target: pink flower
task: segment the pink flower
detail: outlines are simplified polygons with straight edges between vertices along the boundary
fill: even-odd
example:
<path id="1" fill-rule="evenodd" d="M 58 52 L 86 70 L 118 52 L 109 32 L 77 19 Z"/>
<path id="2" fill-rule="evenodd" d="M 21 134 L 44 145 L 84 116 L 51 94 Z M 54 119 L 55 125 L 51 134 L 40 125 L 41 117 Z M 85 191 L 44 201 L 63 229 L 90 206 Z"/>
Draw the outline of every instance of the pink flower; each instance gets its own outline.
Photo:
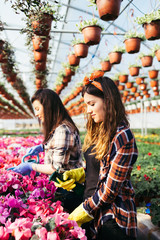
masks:
<path id="1" fill-rule="evenodd" d="M 57 232 L 48 232 L 47 235 L 47 240 L 60 240 L 59 236 Z"/>
<path id="2" fill-rule="evenodd" d="M 85 230 L 77 226 L 76 228 L 75 226 L 73 230 L 70 230 L 70 231 L 74 237 L 82 240 L 87 240 L 87 237 L 85 235 Z"/>
<path id="3" fill-rule="evenodd" d="M 9 238 L 9 234 L 6 229 L 5 227 L 1 226 L 0 227 L 0 240 L 8 240 Z"/>
<path id="4" fill-rule="evenodd" d="M 45 227 L 41 227 L 43 228 L 37 228 L 35 232 L 36 236 L 37 234 L 38 236 L 41 240 L 47 240 L 47 231 Z"/>
<path id="5" fill-rule="evenodd" d="M 153 154 L 150 152 L 148 152 L 148 155 L 151 156 Z"/>

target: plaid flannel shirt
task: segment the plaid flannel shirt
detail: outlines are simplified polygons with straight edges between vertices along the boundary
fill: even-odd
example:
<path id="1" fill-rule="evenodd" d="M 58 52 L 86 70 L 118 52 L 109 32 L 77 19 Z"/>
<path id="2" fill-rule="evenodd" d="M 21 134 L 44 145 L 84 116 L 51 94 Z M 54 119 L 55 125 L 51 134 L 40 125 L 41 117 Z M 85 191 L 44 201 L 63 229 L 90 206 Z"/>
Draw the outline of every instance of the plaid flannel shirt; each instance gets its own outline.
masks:
<path id="1" fill-rule="evenodd" d="M 81 167 L 82 165 L 81 147 L 81 143 L 79 135 L 75 130 L 75 132 L 68 126 L 64 123 L 60 125 L 59 125 L 52 134 L 50 138 L 46 144 L 44 145 L 45 155 L 44 162 L 47 164 L 52 164 L 55 169 L 59 169 L 60 173 L 61 172 L 75 168 Z"/>
<path id="2" fill-rule="evenodd" d="M 96 191 L 90 198 L 86 199 L 83 205 L 84 210 L 90 215 L 94 217 L 95 229 L 98 230 L 101 226 L 105 222 L 109 219 L 114 218 L 120 228 L 124 230 L 126 234 L 133 237 L 137 237 L 137 217 L 135 204 L 134 199 L 135 194 L 132 186 L 130 181 L 130 177 L 133 165 L 136 161 L 138 155 L 138 151 L 136 146 L 135 139 L 131 131 L 128 127 L 124 126 L 119 126 L 117 130 L 116 134 L 111 143 L 108 153 L 103 160 L 100 161 L 100 169 L 99 178 Z"/>

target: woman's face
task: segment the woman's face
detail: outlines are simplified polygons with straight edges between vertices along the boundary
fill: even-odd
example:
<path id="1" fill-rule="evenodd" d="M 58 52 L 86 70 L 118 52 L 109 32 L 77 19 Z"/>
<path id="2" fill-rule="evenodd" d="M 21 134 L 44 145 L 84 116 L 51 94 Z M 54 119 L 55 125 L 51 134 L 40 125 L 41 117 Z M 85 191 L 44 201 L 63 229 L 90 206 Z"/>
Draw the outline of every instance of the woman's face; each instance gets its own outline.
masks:
<path id="1" fill-rule="evenodd" d="M 86 103 L 87 107 L 87 114 L 90 114 L 96 124 L 97 123 L 104 121 L 105 114 L 104 107 L 104 103 L 103 99 L 100 98 L 90 94 L 86 93 L 84 95 L 84 102 Z"/>
<path id="2" fill-rule="evenodd" d="M 42 123 L 44 123 L 44 110 L 43 106 L 40 102 L 39 100 L 35 100 L 33 103 L 33 105 L 35 112 L 35 116 L 39 118 Z"/>

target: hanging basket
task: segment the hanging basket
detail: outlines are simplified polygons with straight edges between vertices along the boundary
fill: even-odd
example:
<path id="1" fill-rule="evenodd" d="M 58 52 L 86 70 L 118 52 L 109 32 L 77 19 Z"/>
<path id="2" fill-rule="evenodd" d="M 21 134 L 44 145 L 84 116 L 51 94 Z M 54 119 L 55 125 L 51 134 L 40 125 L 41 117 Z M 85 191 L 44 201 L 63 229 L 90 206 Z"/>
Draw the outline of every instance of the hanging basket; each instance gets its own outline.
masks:
<path id="1" fill-rule="evenodd" d="M 7 80 L 8 82 L 12 82 L 12 83 L 16 81 L 16 78 L 17 74 L 13 72 L 11 74 L 7 75 Z"/>
<path id="2" fill-rule="evenodd" d="M 109 53 L 108 57 L 109 55 L 109 60 L 111 64 L 119 64 L 121 62 L 122 54 L 121 52 L 113 52 Z"/>
<path id="3" fill-rule="evenodd" d="M 119 80 L 114 80 L 115 85 L 118 87 L 119 85 Z"/>
<path id="4" fill-rule="evenodd" d="M 51 15 L 44 13 L 44 14 L 39 17 L 40 16 L 34 15 L 30 17 L 32 29 L 35 34 L 37 35 L 48 36 L 50 32 L 51 28 L 51 26 L 53 18 Z"/>
<path id="5" fill-rule="evenodd" d="M 129 54 L 131 54 L 139 52 L 140 48 L 141 39 L 139 38 L 129 38 L 131 39 L 127 39 L 124 41 L 126 50 Z"/>
<path id="6" fill-rule="evenodd" d="M 131 76 L 138 76 L 139 74 L 140 67 L 130 67 L 129 70 Z"/>
<path id="7" fill-rule="evenodd" d="M 84 42 L 89 45 L 94 45 L 99 44 L 100 41 L 102 28 L 99 26 L 94 25 L 92 26 L 87 26 L 82 29 L 82 33 L 84 38 Z"/>
<path id="8" fill-rule="evenodd" d="M 136 93 L 137 91 L 137 87 L 131 87 L 131 91 L 132 93 Z"/>
<path id="9" fill-rule="evenodd" d="M 76 57 L 75 54 L 71 54 L 73 55 L 68 55 L 69 64 L 72 66 L 78 66 L 80 62 L 80 58 Z"/>
<path id="10" fill-rule="evenodd" d="M 72 71 L 71 68 L 65 68 L 65 75 L 67 76 L 71 76 L 75 75 L 75 71 Z"/>
<path id="11" fill-rule="evenodd" d="M 64 76 L 63 79 L 63 83 L 69 83 L 71 80 L 71 76 Z"/>
<path id="12" fill-rule="evenodd" d="M 150 86 L 153 88 L 154 87 L 158 87 L 158 81 L 156 80 L 151 80 L 150 82 Z"/>
<path id="13" fill-rule="evenodd" d="M 160 71 L 156 70 L 152 70 L 148 71 L 148 72 L 150 79 L 154 79 L 158 77 L 158 72 Z"/>
<path id="14" fill-rule="evenodd" d="M 136 79 L 136 84 L 139 85 L 144 82 L 144 78 L 138 77 Z"/>
<path id="15" fill-rule="evenodd" d="M 145 36 L 147 40 L 155 40 L 160 38 L 160 20 L 154 20 L 156 21 L 152 21 L 151 23 L 144 23 L 143 25 L 145 33 Z"/>
<path id="16" fill-rule="evenodd" d="M 160 49 L 156 51 L 155 50 L 155 55 L 158 61 L 160 62 Z"/>
<path id="17" fill-rule="evenodd" d="M 141 58 L 141 62 L 143 67 L 147 67 L 152 66 L 153 58 L 152 56 L 144 56 Z"/>
<path id="18" fill-rule="evenodd" d="M 34 60 L 37 62 L 45 61 L 44 62 L 47 60 L 47 52 L 45 51 L 39 51 L 41 52 L 37 51 L 33 51 L 34 53 Z"/>
<path id="19" fill-rule="evenodd" d="M 120 75 L 119 77 L 119 81 L 122 83 L 126 83 L 128 80 L 128 75 Z"/>
<path id="20" fill-rule="evenodd" d="M 119 85 L 118 87 L 119 91 L 123 91 L 125 87 L 125 85 Z"/>
<path id="21" fill-rule="evenodd" d="M 100 18 L 105 21 L 115 20 L 119 15 L 120 8 L 121 2 L 121 0 L 96 0 L 96 3 L 99 15 Z"/>
<path id="22" fill-rule="evenodd" d="M 44 71 L 46 68 L 46 62 L 42 61 L 44 62 L 35 62 L 35 69 L 38 71 Z"/>
<path id="23" fill-rule="evenodd" d="M 143 91 L 146 90 L 147 86 L 147 84 L 146 83 L 142 83 L 139 85 L 139 89 Z"/>
<path id="24" fill-rule="evenodd" d="M 111 70 L 111 66 L 112 66 L 110 62 L 111 61 L 105 61 L 101 62 L 101 67 L 102 71 L 107 72 Z"/>
<path id="25" fill-rule="evenodd" d="M 35 51 L 47 51 L 49 46 L 49 39 L 51 38 L 42 36 L 36 35 L 35 34 L 32 38 L 33 47 Z"/>
<path id="26" fill-rule="evenodd" d="M 74 50 L 76 57 L 83 58 L 87 57 L 88 53 L 88 49 L 89 47 L 87 44 L 83 43 L 78 43 L 80 44 L 75 44 L 74 46 Z"/>
<path id="27" fill-rule="evenodd" d="M 133 82 L 126 82 L 126 88 L 130 89 L 131 87 L 132 89 L 133 83 Z"/>

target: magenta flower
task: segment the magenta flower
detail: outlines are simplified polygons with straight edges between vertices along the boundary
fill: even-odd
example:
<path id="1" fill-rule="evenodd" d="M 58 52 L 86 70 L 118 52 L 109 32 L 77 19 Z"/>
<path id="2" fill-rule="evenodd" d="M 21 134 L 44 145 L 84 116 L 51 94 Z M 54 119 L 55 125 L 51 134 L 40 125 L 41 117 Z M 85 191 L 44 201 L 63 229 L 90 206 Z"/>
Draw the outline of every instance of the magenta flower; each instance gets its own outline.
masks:
<path id="1" fill-rule="evenodd" d="M 0 240 L 8 240 L 9 238 L 9 234 L 6 229 L 5 227 L 1 226 L 0 227 Z"/>
<path id="2" fill-rule="evenodd" d="M 37 228 L 35 232 L 36 235 L 42 240 L 47 240 L 47 229 L 44 227 L 40 228 Z"/>

